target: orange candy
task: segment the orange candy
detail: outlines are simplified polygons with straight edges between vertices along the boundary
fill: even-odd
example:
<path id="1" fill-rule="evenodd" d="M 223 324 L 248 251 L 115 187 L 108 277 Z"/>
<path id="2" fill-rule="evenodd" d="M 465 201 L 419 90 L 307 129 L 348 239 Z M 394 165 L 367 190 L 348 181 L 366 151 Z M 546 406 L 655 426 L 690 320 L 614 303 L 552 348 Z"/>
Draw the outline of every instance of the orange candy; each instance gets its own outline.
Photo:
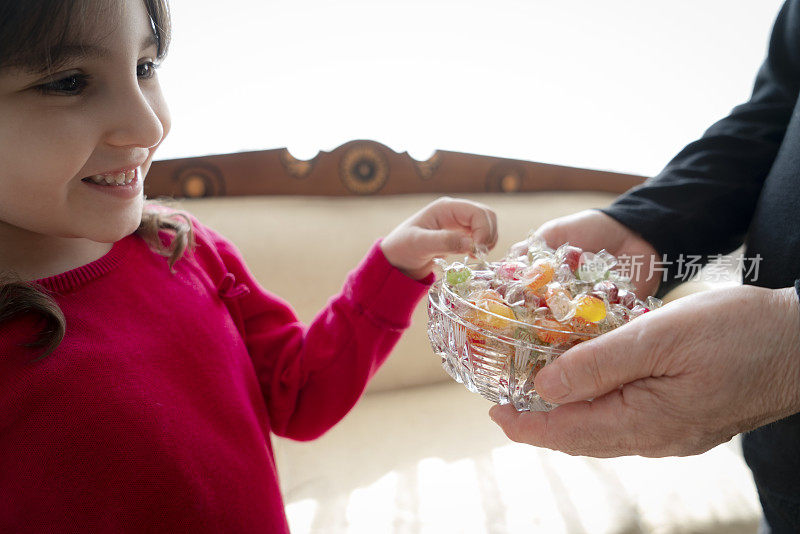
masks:
<path id="1" fill-rule="evenodd" d="M 516 316 L 511 308 L 495 300 L 489 299 L 485 299 L 480 301 L 476 304 L 478 307 L 486 310 L 491 313 L 479 313 L 477 324 L 491 330 L 498 330 L 502 331 L 511 326 L 511 324 L 507 319 L 515 320 Z"/>
<path id="2" fill-rule="evenodd" d="M 579 339 L 583 341 L 590 339 L 599 334 L 599 328 L 597 324 L 585 320 L 585 319 L 578 317 L 574 317 L 570 322 L 570 328 L 577 334 L 579 334 Z"/>
<path id="3" fill-rule="evenodd" d="M 516 320 L 516 316 L 511 308 L 502 303 L 497 301 L 492 298 L 485 298 L 472 303 L 481 310 L 472 310 L 464 317 L 470 322 L 484 329 L 499 333 L 506 333 L 513 324 L 508 320 Z M 468 330 L 467 335 L 468 339 L 473 343 L 481 345 L 485 345 L 488 341 L 486 335 L 472 330 Z"/>
<path id="4" fill-rule="evenodd" d="M 535 324 L 542 328 L 536 330 L 537 336 L 543 343 L 554 344 L 565 342 L 569 340 L 571 336 L 569 332 L 565 332 L 565 330 L 569 330 L 569 326 L 561 324 L 557 321 L 550 319 L 541 319 Z"/>
<path id="5" fill-rule="evenodd" d="M 516 316 L 511 308 L 506 305 L 491 298 L 484 298 L 477 301 L 469 301 L 479 309 L 477 310 L 471 310 L 465 315 L 465 319 L 479 327 L 496 332 L 503 332 L 510 328 L 512 324 L 509 320 L 516 320 Z"/>
<path id="6" fill-rule="evenodd" d="M 523 273 L 523 279 L 526 280 L 528 289 L 535 292 L 543 287 L 553 280 L 555 270 L 552 264 L 546 261 L 538 261 Z"/>
<path id="7" fill-rule="evenodd" d="M 503 299 L 502 295 L 497 291 L 493 289 L 487 289 L 479 292 L 475 297 L 474 302 L 479 302 L 485 300 L 491 300 L 496 301 L 502 303 Z"/>

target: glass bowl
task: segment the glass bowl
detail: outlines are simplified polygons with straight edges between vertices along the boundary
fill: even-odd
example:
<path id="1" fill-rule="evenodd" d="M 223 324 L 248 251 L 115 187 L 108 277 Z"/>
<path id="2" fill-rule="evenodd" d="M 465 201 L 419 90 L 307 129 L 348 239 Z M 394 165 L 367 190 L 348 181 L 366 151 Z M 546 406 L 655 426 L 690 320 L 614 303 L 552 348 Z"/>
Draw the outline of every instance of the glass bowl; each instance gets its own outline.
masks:
<path id="1" fill-rule="evenodd" d="M 439 280 L 430 289 L 428 295 L 428 335 L 434 352 L 441 357 L 443 368 L 453 379 L 492 402 L 503 404 L 511 403 L 519 411 L 548 411 L 557 406 L 540 399 L 533 386 L 537 372 L 573 345 L 599 335 L 594 333 L 582 333 L 547 328 L 522 322 L 492 313 L 464 299 Z"/>

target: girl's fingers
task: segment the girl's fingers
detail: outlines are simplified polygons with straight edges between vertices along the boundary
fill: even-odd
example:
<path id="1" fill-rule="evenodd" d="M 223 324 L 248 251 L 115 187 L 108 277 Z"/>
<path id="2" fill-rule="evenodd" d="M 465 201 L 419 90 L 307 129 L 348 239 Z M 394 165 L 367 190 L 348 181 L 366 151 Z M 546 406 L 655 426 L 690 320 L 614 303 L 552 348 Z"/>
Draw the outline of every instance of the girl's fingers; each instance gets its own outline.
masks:
<path id="1" fill-rule="evenodd" d="M 414 239 L 416 249 L 422 253 L 426 257 L 444 256 L 452 254 L 466 254 L 472 251 L 473 243 L 473 239 L 462 230 L 432 230 L 420 228 L 416 232 Z"/>
<path id="2" fill-rule="evenodd" d="M 435 219 L 441 228 L 451 228 L 458 226 L 469 231 L 476 243 L 485 245 L 490 248 L 494 247 L 498 238 L 496 214 L 489 208 L 483 204 L 461 199 L 448 199 L 437 200 Z"/>

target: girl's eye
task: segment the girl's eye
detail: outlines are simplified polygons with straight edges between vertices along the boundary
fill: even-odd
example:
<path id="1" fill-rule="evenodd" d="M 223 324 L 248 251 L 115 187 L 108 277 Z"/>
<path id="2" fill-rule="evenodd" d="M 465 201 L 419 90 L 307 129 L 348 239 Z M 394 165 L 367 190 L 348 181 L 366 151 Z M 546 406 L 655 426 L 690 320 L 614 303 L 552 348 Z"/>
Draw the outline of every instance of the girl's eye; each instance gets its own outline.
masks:
<path id="1" fill-rule="evenodd" d="M 158 66 L 152 61 L 148 61 L 138 65 L 137 68 L 137 77 L 143 79 L 147 79 L 152 78 L 155 74 L 155 70 Z"/>
<path id="2" fill-rule="evenodd" d="M 91 76 L 84 74 L 74 74 L 35 87 L 43 94 L 52 95 L 75 96 L 81 94 L 88 84 Z M 138 79 L 151 79 L 155 74 L 155 70 L 158 66 L 152 61 L 147 61 L 136 66 L 136 71 Z"/>
<path id="3" fill-rule="evenodd" d="M 69 96 L 80 94 L 88 84 L 89 76 L 84 74 L 75 74 L 70 76 L 49 82 L 35 87 L 44 94 L 57 94 Z"/>

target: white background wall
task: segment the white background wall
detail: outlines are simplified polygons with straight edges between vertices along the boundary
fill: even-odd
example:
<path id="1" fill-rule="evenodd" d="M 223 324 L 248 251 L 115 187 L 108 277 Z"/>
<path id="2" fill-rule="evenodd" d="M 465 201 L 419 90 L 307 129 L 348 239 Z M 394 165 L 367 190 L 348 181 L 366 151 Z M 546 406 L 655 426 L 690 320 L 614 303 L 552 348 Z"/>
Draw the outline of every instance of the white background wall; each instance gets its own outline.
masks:
<path id="1" fill-rule="evenodd" d="M 173 114 L 173 129 L 157 157 L 167 158 L 288 146 L 296 157 L 307 158 L 356 138 L 374 139 L 424 160 L 436 148 L 651 175 L 657 172 L 675 152 L 749 95 L 755 73 L 765 54 L 769 32 L 782 0 L 342 0 L 172 0 L 174 35 L 173 47 L 159 74 Z"/>

